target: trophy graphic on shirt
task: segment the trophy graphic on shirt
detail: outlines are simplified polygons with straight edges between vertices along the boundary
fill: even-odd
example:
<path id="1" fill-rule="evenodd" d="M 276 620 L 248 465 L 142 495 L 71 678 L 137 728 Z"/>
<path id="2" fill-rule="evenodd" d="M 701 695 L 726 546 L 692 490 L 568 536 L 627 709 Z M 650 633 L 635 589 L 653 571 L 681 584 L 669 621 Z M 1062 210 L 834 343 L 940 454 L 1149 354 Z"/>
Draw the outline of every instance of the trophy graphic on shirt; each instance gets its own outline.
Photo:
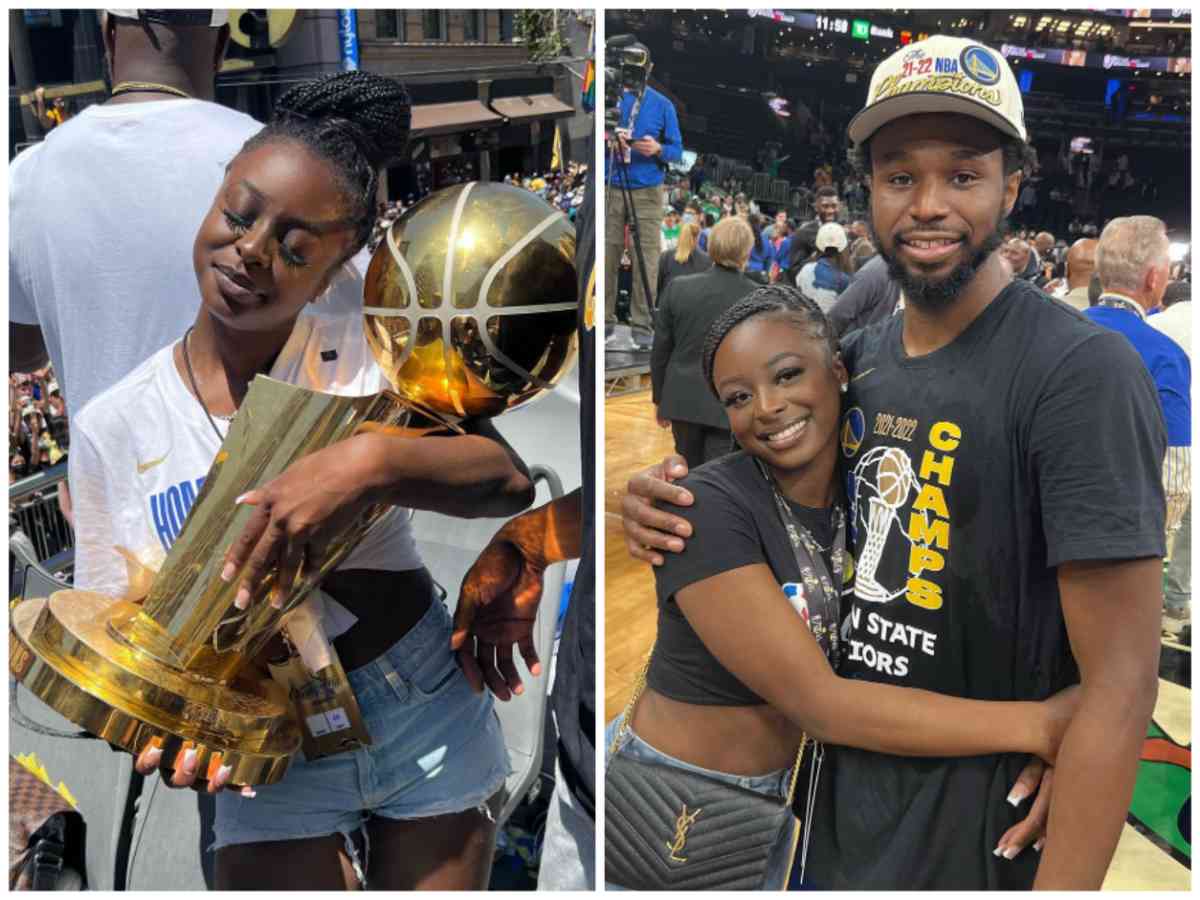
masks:
<path id="1" fill-rule="evenodd" d="M 163 764 L 170 768 L 184 751 L 195 748 L 200 778 L 231 765 L 230 784 L 265 784 L 280 780 L 300 743 L 300 729 L 287 700 L 270 682 L 255 678 L 255 658 L 328 573 L 341 563 L 387 509 L 376 507 L 345 528 L 317 558 L 307 558 L 293 585 L 276 585 L 272 574 L 256 587 L 246 611 L 233 605 L 239 584 L 219 580 L 225 554 L 253 513 L 235 498 L 271 480 L 300 458 L 369 428 L 409 436 L 453 429 L 468 417 L 497 415 L 546 393 L 569 371 L 577 352 L 575 234 L 565 216 L 522 188 L 470 182 L 430 195 L 394 222 L 373 257 L 365 279 L 363 314 L 366 342 L 394 390 L 367 397 L 345 397 L 307 390 L 263 376 L 255 378 L 224 440 L 183 530 L 143 595 L 118 598 L 72 589 L 25 600 L 10 615 L 10 672 L 41 701 L 94 735 L 136 754 L 152 739 L 163 747 Z M 281 609 L 267 601 L 273 590 L 283 597 Z"/>
<path id="2" fill-rule="evenodd" d="M 876 447 L 867 453 L 854 468 L 859 494 L 867 493 L 866 539 L 855 566 L 855 595 L 866 601 L 880 603 L 890 601 L 895 595 L 877 581 L 876 574 L 889 530 L 916 482 L 911 463 L 906 453 L 897 447 Z M 874 469 L 874 483 L 866 475 Z"/>

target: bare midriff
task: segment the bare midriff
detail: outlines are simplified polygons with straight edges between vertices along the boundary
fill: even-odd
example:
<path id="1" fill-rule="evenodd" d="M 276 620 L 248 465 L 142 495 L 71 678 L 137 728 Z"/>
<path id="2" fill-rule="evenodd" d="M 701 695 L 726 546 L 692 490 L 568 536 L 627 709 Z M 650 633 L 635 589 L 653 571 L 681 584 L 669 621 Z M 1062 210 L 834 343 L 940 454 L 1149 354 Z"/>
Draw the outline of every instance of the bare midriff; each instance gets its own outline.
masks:
<path id="1" fill-rule="evenodd" d="M 793 765 L 803 731 L 769 705 L 741 706 L 712 706 L 684 703 L 670 698 L 647 687 L 638 702 L 632 716 L 632 728 L 639 738 L 663 753 L 696 766 L 735 775 L 764 775 Z"/>

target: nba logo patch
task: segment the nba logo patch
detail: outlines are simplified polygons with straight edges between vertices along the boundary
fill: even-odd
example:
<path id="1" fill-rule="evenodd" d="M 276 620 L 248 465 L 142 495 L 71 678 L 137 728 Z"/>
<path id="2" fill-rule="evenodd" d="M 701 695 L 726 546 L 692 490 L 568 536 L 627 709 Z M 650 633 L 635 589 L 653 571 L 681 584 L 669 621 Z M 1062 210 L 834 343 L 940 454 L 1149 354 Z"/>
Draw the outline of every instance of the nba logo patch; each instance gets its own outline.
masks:
<path id="1" fill-rule="evenodd" d="M 809 623 L 809 614 L 805 592 L 802 584 L 790 582 L 782 585 L 782 589 L 785 596 L 794 610 L 801 616 L 807 626 Z"/>

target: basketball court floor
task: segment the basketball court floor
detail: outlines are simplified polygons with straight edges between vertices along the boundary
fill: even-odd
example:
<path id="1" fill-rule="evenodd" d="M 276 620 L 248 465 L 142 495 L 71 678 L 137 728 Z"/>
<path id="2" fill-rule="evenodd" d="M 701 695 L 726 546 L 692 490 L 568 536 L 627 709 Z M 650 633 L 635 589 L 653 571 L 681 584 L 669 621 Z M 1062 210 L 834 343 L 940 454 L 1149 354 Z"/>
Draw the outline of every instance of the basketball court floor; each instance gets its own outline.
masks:
<path id="1" fill-rule="evenodd" d="M 1190 803 L 1191 751 L 1190 647 L 1164 640 L 1160 668 L 1160 683 L 1156 710 L 1143 747 L 1138 779 L 1127 822 L 1103 888 L 1107 890 L 1190 890 Z M 605 610 L 606 722 L 622 712 L 641 664 L 655 637 L 655 598 L 653 577 L 649 567 L 630 558 L 625 551 L 620 522 L 620 498 L 629 476 L 674 451 L 670 431 L 657 427 L 645 378 L 639 383 L 630 378 L 606 402 L 606 448 L 605 529 L 606 539 Z"/>

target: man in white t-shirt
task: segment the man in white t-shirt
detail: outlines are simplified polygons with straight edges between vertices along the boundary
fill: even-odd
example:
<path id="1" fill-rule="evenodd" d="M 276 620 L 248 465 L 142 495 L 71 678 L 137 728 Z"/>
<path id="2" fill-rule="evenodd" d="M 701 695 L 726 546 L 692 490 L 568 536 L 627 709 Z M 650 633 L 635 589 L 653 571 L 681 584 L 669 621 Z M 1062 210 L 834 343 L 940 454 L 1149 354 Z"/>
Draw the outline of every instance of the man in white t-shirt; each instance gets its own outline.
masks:
<path id="1" fill-rule="evenodd" d="M 10 163 L 10 371 L 33 371 L 50 358 L 70 412 L 80 411 L 90 398 L 107 389 L 164 346 L 178 339 L 194 319 L 200 304 L 191 254 L 196 233 L 223 179 L 226 165 L 262 124 L 251 117 L 213 102 L 215 78 L 230 38 L 224 10 L 106 10 L 102 29 L 115 93 L 106 103 L 89 107 Z M 334 293 L 359 301 L 361 288 L 348 277 L 335 284 Z"/>
<path id="2" fill-rule="evenodd" d="M 102 27 L 115 95 L 70 119 L 10 163 L 10 371 L 35 371 L 49 358 L 72 415 L 183 333 L 196 316 L 200 300 L 191 257 L 195 236 L 224 177 L 225 166 L 261 125 L 250 116 L 214 103 L 214 81 L 230 37 L 224 10 L 107 10 Z M 196 805 L 211 807 L 212 799 L 146 785 L 138 815 L 142 824 L 170 821 L 172 828 L 158 832 L 145 853 L 130 853 L 125 875 L 118 863 L 120 825 L 131 798 L 132 761 L 100 741 L 61 740 L 14 725 L 10 733 L 13 752 L 34 751 L 51 772 L 71 788 L 88 823 L 87 887 L 104 891 L 125 885 L 158 889 L 204 889 L 199 846 L 209 842 Z M 42 726 L 72 731 L 74 727 L 20 690 L 17 695 L 26 712 Z"/>
<path id="3" fill-rule="evenodd" d="M 195 317 L 199 302 L 191 260 L 195 234 L 222 180 L 226 163 L 261 125 L 251 117 L 213 102 L 214 80 L 230 37 L 224 11 L 206 11 L 202 22 L 190 11 L 117 10 L 104 12 L 103 32 L 115 93 L 105 104 L 90 106 L 10 163 L 10 369 L 50 358 L 70 410 L 76 411 L 166 344 L 178 338 Z"/>

